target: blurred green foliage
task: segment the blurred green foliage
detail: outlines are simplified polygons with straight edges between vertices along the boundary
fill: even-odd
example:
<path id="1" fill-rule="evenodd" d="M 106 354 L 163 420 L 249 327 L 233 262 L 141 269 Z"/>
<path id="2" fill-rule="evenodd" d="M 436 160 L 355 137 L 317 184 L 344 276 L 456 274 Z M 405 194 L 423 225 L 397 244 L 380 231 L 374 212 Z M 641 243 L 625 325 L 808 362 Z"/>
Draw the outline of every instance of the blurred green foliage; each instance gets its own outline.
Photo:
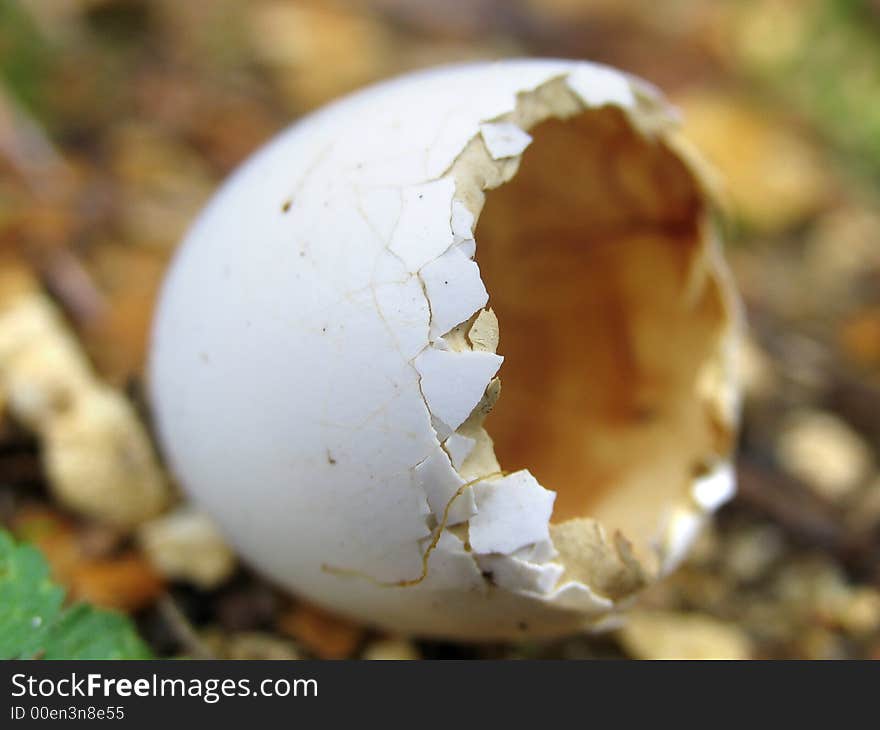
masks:
<path id="1" fill-rule="evenodd" d="M 790 22 L 799 26 L 798 41 L 786 46 L 785 50 L 772 49 L 746 59 L 746 72 L 756 74 L 761 81 L 768 83 L 773 94 L 792 105 L 795 111 L 808 118 L 811 123 L 862 172 L 880 180 L 880 8 L 868 0 L 807 0 L 805 3 L 789 3 Z M 763 3 L 753 1 L 752 5 L 757 6 Z"/>
<path id="2" fill-rule="evenodd" d="M 17 98 L 33 111 L 40 111 L 45 100 L 46 89 L 49 82 L 54 59 L 54 52 L 50 45 L 42 35 L 33 19 L 16 0 L 3 0 L 0 4 L 0 80 Z"/>
<path id="3" fill-rule="evenodd" d="M 20 658 L 61 659 L 151 659 L 151 652 L 138 636 L 130 620 L 121 614 L 96 608 L 80 603 L 63 609 L 64 590 L 51 580 L 47 563 L 39 551 L 30 546 L 17 544 L 7 532 L 0 530 L 0 659 Z"/>

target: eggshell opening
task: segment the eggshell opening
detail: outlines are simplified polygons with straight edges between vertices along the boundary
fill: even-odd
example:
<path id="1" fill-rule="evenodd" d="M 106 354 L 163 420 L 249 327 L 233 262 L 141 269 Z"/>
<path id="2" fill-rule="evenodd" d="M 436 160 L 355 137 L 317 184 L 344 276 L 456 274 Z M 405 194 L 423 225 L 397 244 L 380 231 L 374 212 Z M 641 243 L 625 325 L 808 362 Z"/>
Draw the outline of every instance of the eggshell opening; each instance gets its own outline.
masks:
<path id="1" fill-rule="evenodd" d="M 612 531 L 620 530 L 643 551 L 668 507 L 684 499 L 695 478 L 730 450 L 733 424 L 720 419 L 714 395 L 699 388 L 706 371 L 716 368 L 730 315 L 718 279 L 708 274 L 703 227 L 707 211 L 699 182 L 663 140 L 640 135 L 620 108 L 603 105 L 564 120 L 550 118 L 529 131 L 533 138 L 513 179 L 487 194 L 476 231 L 477 261 L 499 323 L 502 395 L 486 421 L 501 468 L 510 471 L 527 468 L 546 489 L 557 491 L 552 523 L 590 516 Z"/>

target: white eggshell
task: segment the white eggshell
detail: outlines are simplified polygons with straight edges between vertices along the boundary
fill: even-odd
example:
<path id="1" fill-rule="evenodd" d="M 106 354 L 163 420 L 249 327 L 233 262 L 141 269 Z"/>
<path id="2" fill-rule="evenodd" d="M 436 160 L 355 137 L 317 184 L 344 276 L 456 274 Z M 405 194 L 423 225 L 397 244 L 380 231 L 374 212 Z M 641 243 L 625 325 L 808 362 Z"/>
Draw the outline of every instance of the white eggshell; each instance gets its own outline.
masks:
<path id="1" fill-rule="evenodd" d="M 555 494 L 541 487 L 528 471 L 520 471 L 502 478 L 485 480 L 473 486 L 477 512 L 470 522 L 470 545 L 477 554 L 510 554 L 526 546 L 549 540 L 548 526 L 552 511 Z"/>
<path id="2" fill-rule="evenodd" d="M 491 442 L 474 434 L 471 412 L 486 407 L 484 392 L 504 359 L 493 352 L 465 347 L 442 338 L 485 306 L 488 295 L 474 260 L 474 225 L 482 203 L 478 193 L 464 193 L 464 178 L 475 191 L 496 185 L 515 173 L 518 157 L 532 140 L 519 116 L 523 101 L 559 79 L 569 84 L 567 95 L 542 100 L 529 123 L 611 103 L 637 116 L 637 103 L 647 104 L 645 116 L 667 114 L 659 102 L 642 97 L 639 83 L 604 66 L 558 60 L 526 60 L 452 67 L 418 73 L 365 89 L 302 120 L 269 143 L 228 180 L 191 229 L 167 277 L 156 316 L 150 366 L 152 400 L 160 440 L 172 470 L 195 501 L 214 518 L 245 560 L 286 588 L 334 610 L 397 632 L 476 639 L 558 634 L 584 627 L 616 609 L 615 600 L 570 573 L 557 557 L 547 530 L 556 494 L 525 472 L 494 474 L 485 453 Z M 729 494 L 728 480 L 699 485 L 696 500 L 713 508 Z M 463 160 L 473 144 L 485 144 L 492 167 L 473 172 Z M 684 541 L 668 539 L 677 558 Z"/>

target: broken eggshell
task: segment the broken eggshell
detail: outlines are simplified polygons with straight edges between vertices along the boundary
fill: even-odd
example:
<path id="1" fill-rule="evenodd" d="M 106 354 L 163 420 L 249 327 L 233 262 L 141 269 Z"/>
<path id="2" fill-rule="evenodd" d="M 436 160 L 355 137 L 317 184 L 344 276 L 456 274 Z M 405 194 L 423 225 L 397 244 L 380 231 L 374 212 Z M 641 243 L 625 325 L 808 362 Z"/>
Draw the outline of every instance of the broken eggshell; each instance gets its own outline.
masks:
<path id="1" fill-rule="evenodd" d="M 676 132 L 674 116 L 652 86 L 604 66 L 560 60 L 522 60 L 459 66 L 419 72 L 369 88 L 314 113 L 271 141 L 226 183 L 193 226 L 168 274 L 157 313 L 151 357 L 151 393 L 161 444 L 173 470 L 196 501 L 214 517 L 245 559 L 284 587 L 341 613 L 401 633 L 476 640 L 555 635 L 608 624 L 642 587 L 670 570 L 681 559 L 706 516 L 731 496 L 734 486 L 729 460 L 738 408 L 732 365 L 738 315 L 715 239 L 707 174 Z"/>

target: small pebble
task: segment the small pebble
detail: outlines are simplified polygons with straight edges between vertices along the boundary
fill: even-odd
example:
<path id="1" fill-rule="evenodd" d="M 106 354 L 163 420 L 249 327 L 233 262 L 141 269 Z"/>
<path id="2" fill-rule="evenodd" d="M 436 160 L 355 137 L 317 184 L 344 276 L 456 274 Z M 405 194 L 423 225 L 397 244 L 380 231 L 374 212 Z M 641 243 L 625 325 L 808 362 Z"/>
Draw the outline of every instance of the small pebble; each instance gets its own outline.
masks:
<path id="1" fill-rule="evenodd" d="M 409 641 L 402 639 L 382 639 L 371 642 L 364 650 L 362 658 L 368 660 L 417 660 L 421 658 L 419 653 L 415 646 Z"/>
<path id="2" fill-rule="evenodd" d="M 617 635 L 626 649 L 635 659 L 748 659 L 754 653 L 749 637 L 734 624 L 723 622 L 705 614 L 653 611 L 634 611 Z"/>
<path id="3" fill-rule="evenodd" d="M 820 496 L 831 501 L 842 501 L 852 496 L 862 484 L 872 466 L 871 450 L 859 434 L 837 417 L 827 412 L 804 410 L 790 415 L 783 425 L 776 449 L 777 456 L 784 469 L 807 484 Z"/>

